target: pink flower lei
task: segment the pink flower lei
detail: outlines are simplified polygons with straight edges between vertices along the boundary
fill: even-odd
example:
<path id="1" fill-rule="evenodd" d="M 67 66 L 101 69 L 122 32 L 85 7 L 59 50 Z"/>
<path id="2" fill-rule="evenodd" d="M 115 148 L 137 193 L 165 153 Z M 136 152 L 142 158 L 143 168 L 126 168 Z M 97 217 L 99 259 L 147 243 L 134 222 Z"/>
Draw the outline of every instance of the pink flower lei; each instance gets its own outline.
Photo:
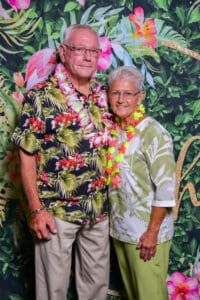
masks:
<path id="1" fill-rule="evenodd" d="M 59 87 L 64 95 L 64 96 L 67 101 L 67 105 L 71 110 L 77 114 L 77 121 L 83 130 L 83 138 L 90 140 L 90 147 L 97 147 L 106 143 L 110 137 L 109 130 L 111 126 L 111 121 L 109 120 L 111 116 L 107 111 L 107 100 L 106 93 L 101 91 L 101 87 L 102 87 L 101 83 L 95 82 L 96 86 L 95 93 L 92 93 L 91 102 L 92 105 L 95 105 L 104 111 L 101 115 L 101 124 L 104 124 L 106 126 L 102 126 L 101 130 L 97 132 L 94 132 L 94 128 L 97 126 L 94 122 L 90 116 L 88 108 L 84 106 L 84 100 L 79 98 L 77 92 L 73 86 L 71 82 L 66 69 L 63 64 L 59 63 L 56 67 L 54 76 L 58 82 Z M 95 79 L 91 78 L 91 83 L 93 83 Z"/>

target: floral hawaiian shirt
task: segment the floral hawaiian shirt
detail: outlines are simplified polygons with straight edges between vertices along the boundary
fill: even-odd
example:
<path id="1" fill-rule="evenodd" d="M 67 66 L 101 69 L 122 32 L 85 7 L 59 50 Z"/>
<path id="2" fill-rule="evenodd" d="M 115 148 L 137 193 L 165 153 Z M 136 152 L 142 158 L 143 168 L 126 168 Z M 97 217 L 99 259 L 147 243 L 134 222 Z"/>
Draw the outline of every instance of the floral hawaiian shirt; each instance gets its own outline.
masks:
<path id="1" fill-rule="evenodd" d="M 35 155 L 37 164 L 37 184 L 40 200 L 45 205 L 54 216 L 67 221 L 79 224 L 95 223 L 104 219 L 107 215 L 107 196 L 106 181 L 104 175 L 106 164 L 106 146 L 109 134 L 110 115 L 107 110 L 107 99 L 106 92 L 102 85 L 94 79 L 91 79 L 89 96 L 87 97 L 76 91 L 69 79 L 66 69 L 62 64 L 58 64 L 54 75 L 46 82 L 38 84 L 35 88 L 27 93 L 23 106 L 22 113 L 18 126 L 15 130 L 12 139 L 14 143 L 29 153 Z"/>
<path id="2" fill-rule="evenodd" d="M 175 164 L 173 152 L 173 145 L 171 137 L 165 128 L 163 128 L 154 118 L 147 117 L 138 124 L 135 129 L 135 136 L 129 143 L 124 158 L 120 163 L 119 167 L 120 171 L 120 182 L 118 187 L 109 186 L 110 228 L 111 236 L 123 242 L 136 244 L 141 236 L 147 229 L 150 220 L 151 206 L 164 207 L 168 207 L 169 211 L 162 223 L 160 229 L 158 236 L 158 243 L 162 243 L 172 238 L 173 234 L 173 220 L 172 207 L 175 206 Z M 119 133 L 119 144 L 127 139 L 125 130 Z"/>

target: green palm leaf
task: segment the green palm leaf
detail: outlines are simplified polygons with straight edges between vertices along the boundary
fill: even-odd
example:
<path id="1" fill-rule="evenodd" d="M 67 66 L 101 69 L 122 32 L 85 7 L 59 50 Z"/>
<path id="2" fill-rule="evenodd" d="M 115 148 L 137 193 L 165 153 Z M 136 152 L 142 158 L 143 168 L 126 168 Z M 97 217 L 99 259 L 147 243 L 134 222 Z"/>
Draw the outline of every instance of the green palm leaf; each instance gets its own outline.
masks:
<path id="1" fill-rule="evenodd" d="M 57 135 L 57 138 L 61 143 L 66 144 L 69 150 L 72 151 L 76 150 L 79 144 L 80 138 L 80 136 L 75 132 L 74 131 L 63 126 L 62 128 Z"/>
<path id="2" fill-rule="evenodd" d="M 57 206 L 53 207 L 49 210 L 52 211 L 53 215 L 58 218 L 60 219 L 64 219 L 64 218 L 66 215 L 66 211 L 60 206 Z"/>
<path id="3" fill-rule="evenodd" d="M 101 172 L 103 172 L 104 168 L 105 169 L 107 162 L 107 156 L 106 151 L 102 146 L 101 150 L 100 148 L 97 154 L 94 158 L 94 163 L 97 167 L 97 169 Z"/>
<path id="4" fill-rule="evenodd" d="M 98 107 L 95 105 L 91 105 L 90 108 L 89 112 L 90 116 L 95 124 L 99 127 L 101 124 L 101 113 L 99 107 Z"/>
<path id="5" fill-rule="evenodd" d="M 0 89 L 0 100 L 2 104 L 4 112 L 8 120 L 8 123 L 11 128 L 14 129 L 15 126 L 21 111 L 21 107 L 20 106 L 15 99 L 10 96 L 3 91 L 3 89 Z"/>
<path id="6" fill-rule="evenodd" d="M 187 47 L 187 42 L 183 36 L 174 30 L 171 26 L 167 26 L 164 21 L 159 19 L 155 19 L 155 23 L 157 31 L 157 33 L 156 37 L 158 42 L 158 47 L 160 44 L 161 46 L 163 42 L 172 42 L 182 47 Z"/>
<path id="7" fill-rule="evenodd" d="M 37 20 L 33 19 L 29 20 L 32 10 L 30 9 L 25 12 L 22 10 L 14 17 L 10 19 L 1 19 L 0 22 L 0 51 L 4 53 L 14 54 L 22 51 L 14 49 L 16 50 L 8 49 L 11 47 L 15 48 L 16 46 L 21 47 L 30 39 L 31 39 L 34 33 L 36 28 L 40 22 L 41 18 Z M 4 59 L 6 59 L 2 53 L 0 53 L 0 57 Z"/>
<path id="8" fill-rule="evenodd" d="M 83 172 L 85 173 L 79 176 L 78 177 L 77 179 L 79 186 L 83 184 L 84 182 L 88 181 L 94 176 L 96 172 L 94 171 L 86 171 L 88 172 Z"/>
<path id="9" fill-rule="evenodd" d="M 189 23 L 190 24 L 195 22 L 199 22 L 200 18 L 200 0 L 197 0 L 197 1 L 193 3 L 193 4 L 189 10 L 187 15 Z"/>
<path id="10" fill-rule="evenodd" d="M 102 193 L 99 192 L 94 195 L 95 205 L 97 212 L 100 213 L 102 209 L 103 200 Z"/>
<path id="11" fill-rule="evenodd" d="M 58 181 L 55 183 L 56 187 L 60 193 L 61 195 L 61 197 L 65 198 L 69 197 L 72 193 L 73 192 L 76 190 L 77 186 L 76 176 L 72 174 L 66 173 L 62 174 L 62 178 L 61 176 Z"/>
<path id="12" fill-rule="evenodd" d="M 53 107 L 57 107 L 60 111 L 64 110 L 66 106 L 66 101 L 60 89 L 56 88 L 54 87 L 56 86 L 51 86 L 48 90 L 48 100 Z"/>
<path id="13" fill-rule="evenodd" d="M 147 56 L 148 57 L 152 57 L 155 61 L 159 63 L 160 62 L 160 58 L 158 54 L 150 47 L 148 47 L 141 45 L 136 45 L 132 46 L 126 45 L 123 47 L 126 48 L 129 53 L 134 60 L 136 60 L 138 58 Z"/>

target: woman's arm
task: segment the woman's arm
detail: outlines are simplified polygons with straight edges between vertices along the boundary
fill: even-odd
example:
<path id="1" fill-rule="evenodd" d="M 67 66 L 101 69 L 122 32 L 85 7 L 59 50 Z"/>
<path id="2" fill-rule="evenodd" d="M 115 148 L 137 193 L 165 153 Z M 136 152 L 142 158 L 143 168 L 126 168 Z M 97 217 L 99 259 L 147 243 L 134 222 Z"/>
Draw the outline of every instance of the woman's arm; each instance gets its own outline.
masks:
<path id="1" fill-rule="evenodd" d="M 150 221 L 147 230 L 142 234 L 136 248 L 140 249 L 140 257 L 145 261 L 150 260 L 154 255 L 155 257 L 156 251 L 157 239 L 160 228 L 161 225 L 164 218 L 168 212 L 168 208 L 162 207 L 158 207 L 152 206 L 151 216 L 150 217 Z"/>

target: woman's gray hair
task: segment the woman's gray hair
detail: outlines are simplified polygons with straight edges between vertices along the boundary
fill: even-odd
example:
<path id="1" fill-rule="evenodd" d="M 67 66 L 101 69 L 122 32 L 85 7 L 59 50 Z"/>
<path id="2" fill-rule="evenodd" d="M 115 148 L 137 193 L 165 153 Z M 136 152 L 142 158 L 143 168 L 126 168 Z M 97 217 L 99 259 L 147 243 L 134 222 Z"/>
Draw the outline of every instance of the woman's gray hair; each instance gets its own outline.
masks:
<path id="1" fill-rule="evenodd" d="M 84 24 L 74 24 L 70 26 L 65 30 L 64 34 L 64 38 L 63 43 L 69 43 L 71 37 L 75 31 L 80 30 L 87 30 L 93 33 L 97 38 L 97 39 L 99 43 L 99 38 L 98 33 L 94 30 L 88 25 Z"/>
<path id="2" fill-rule="evenodd" d="M 122 66 L 113 70 L 108 76 L 108 84 L 110 89 L 114 80 L 122 79 L 129 79 L 133 81 L 135 86 L 138 91 L 142 91 L 143 90 L 144 82 L 144 77 L 140 70 L 132 66 Z"/>

